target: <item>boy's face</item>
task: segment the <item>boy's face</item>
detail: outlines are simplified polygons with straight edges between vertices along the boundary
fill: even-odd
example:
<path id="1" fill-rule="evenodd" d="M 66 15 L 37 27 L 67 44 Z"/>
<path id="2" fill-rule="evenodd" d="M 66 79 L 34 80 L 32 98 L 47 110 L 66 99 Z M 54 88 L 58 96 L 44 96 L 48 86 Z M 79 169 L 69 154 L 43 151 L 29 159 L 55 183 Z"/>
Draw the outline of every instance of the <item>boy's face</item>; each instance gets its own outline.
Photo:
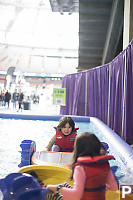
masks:
<path id="1" fill-rule="evenodd" d="M 62 129 L 61 127 L 61 132 L 65 135 L 69 135 L 72 131 L 72 127 L 68 124 L 70 123 L 66 123 L 66 124 Z"/>

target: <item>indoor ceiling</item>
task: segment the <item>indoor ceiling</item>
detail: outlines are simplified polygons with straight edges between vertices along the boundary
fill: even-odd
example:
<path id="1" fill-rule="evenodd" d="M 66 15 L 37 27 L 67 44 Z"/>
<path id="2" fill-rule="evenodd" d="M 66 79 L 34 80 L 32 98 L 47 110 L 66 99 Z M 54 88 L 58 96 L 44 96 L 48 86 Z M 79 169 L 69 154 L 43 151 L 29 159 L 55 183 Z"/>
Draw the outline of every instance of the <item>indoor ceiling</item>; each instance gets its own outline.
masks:
<path id="1" fill-rule="evenodd" d="M 109 62 L 122 51 L 123 41 L 123 32 L 124 10 L 124 0 L 78 0 L 64 0 L 50 0 L 53 11 L 58 12 L 71 12 L 73 7 L 73 12 L 77 12 L 79 9 L 79 40 L 78 63 L 78 71 L 87 69 L 99 66 Z"/>
<path id="2" fill-rule="evenodd" d="M 94 67 L 96 67 L 109 62 L 122 51 L 123 33 L 124 0 L 0 0 L 0 69 L 3 65 L 5 69 L 11 63 L 10 60 L 14 57 L 14 61 L 12 65 L 18 66 L 24 57 L 20 51 L 20 47 L 24 49 L 28 60 L 21 64 L 20 70 L 31 71 L 35 72 L 37 68 L 39 72 L 45 71 L 42 67 L 50 62 L 49 58 L 58 59 L 57 68 L 61 65 L 59 60 L 62 56 L 66 63 L 66 57 L 70 61 L 63 65 L 68 69 L 67 73 L 73 73 L 72 65 L 78 70 L 76 71 L 85 70 Z M 5 52 L 9 53 L 9 47 L 12 57 L 7 55 Z M 19 24 L 19 29 L 15 33 L 15 29 Z M 50 18 L 50 12 L 53 13 L 53 18 Z M 75 66 L 75 60 L 78 60 L 77 66 Z M 58 32 L 58 36 L 54 36 L 56 31 Z M 62 18 L 63 23 L 59 23 Z M 31 63 L 35 63 L 33 68 Z M 56 71 L 60 73 L 62 69 Z M 14 37 L 11 42 L 12 34 Z M 11 12 L 7 12 L 9 8 Z M 51 40 L 51 44 L 47 42 Z M 17 54 L 19 52 L 19 59 L 17 55 Z M 64 38 L 63 33 L 66 33 Z M 24 23 L 24 16 L 26 20 Z M 1 65 L 2 62 L 6 64 Z M 30 24 L 26 23 L 30 21 Z M 31 36 L 33 39 L 31 42 Z M 8 56 L 8 60 L 5 58 Z M 69 25 L 73 22 L 71 26 Z"/>
<path id="3" fill-rule="evenodd" d="M 42 73 L 61 73 L 65 74 L 72 73 L 76 72 L 76 68 L 78 65 L 78 45 L 79 41 L 78 36 L 79 24 L 79 20 L 78 11 L 75 12 L 75 8 L 71 7 L 71 12 L 62 13 L 62 7 L 61 11 L 55 12 L 52 11 L 52 8 L 49 0 L 0 0 L 0 71 L 3 70 L 7 71 L 10 66 L 15 67 L 15 71 L 25 72 Z M 63 9 L 66 8 L 66 3 L 63 7 Z"/>

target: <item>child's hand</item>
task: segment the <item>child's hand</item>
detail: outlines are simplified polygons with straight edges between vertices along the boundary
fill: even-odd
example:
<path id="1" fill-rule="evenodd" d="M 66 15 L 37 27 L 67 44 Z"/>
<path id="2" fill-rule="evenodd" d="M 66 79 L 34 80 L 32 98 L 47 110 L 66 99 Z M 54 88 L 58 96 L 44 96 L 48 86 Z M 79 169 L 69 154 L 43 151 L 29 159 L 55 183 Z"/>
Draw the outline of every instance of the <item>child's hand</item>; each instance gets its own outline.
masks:
<path id="1" fill-rule="evenodd" d="M 53 191 L 52 192 L 56 193 L 57 191 L 56 192 L 57 185 L 48 185 L 47 184 L 46 189 Z"/>

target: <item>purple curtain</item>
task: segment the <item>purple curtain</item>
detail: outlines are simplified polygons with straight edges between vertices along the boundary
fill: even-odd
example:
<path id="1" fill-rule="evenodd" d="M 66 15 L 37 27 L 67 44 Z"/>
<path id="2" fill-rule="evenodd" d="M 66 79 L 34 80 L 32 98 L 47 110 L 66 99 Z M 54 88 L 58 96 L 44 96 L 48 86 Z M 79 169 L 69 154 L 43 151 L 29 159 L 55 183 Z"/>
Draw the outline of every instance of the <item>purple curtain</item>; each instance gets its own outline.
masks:
<path id="1" fill-rule="evenodd" d="M 62 86 L 64 88 L 66 88 L 66 106 L 61 106 L 61 114 L 79 115 L 83 115 L 84 117 L 84 98 L 85 94 L 84 81 L 85 81 L 84 77 L 84 73 L 76 73 L 64 77 L 63 79 Z"/>
<path id="2" fill-rule="evenodd" d="M 133 111 L 132 107 L 133 101 L 133 69 L 132 71 L 133 63 L 133 41 L 126 47 L 128 48 L 123 51 L 114 59 L 109 63 L 105 65 L 77 73 L 68 75 L 63 78 L 62 87 L 66 89 L 66 106 L 61 106 L 60 114 L 65 114 L 72 115 L 89 116 L 93 116 L 98 118 L 106 124 L 125 140 L 129 143 L 133 143 L 133 133 L 132 135 L 133 125 L 132 121 L 133 117 Z"/>
<path id="3" fill-rule="evenodd" d="M 108 65 L 105 65 L 105 66 L 93 69 L 92 71 L 91 69 L 91 73 L 88 73 L 88 78 L 89 92 L 88 100 L 89 104 L 89 108 L 90 112 L 89 111 L 89 116 L 96 116 L 100 119 L 107 123 L 107 119 L 108 103 L 108 78 L 109 80 L 108 71 Z"/>
<path id="4" fill-rule="evenodd" d="M 133 39 L 126 50 L 127 62 L 126 61 L 127 65 L 126 84 L 126 95 L 125 104 L 124 127 L 124 139 L 130 143 L 133 143 L 133 120 L 132 122 L 133 118 Z"/>
<path id="5" fill-rule="evenodd" d="M 111 128 L 117 133 L 121 136 L 122 125 L 123 107 L 123 97 L 124 79 L 124 71 L 125 67 L 124 62 L 124 52 L 122 52 L 119 56 L 114 59 L 110 64 L 111 65 L 110 68 L 111 77 L 110 84 L 110 97 L 109 114 L 109 124 L 108 124 L 110 128 Z"/>

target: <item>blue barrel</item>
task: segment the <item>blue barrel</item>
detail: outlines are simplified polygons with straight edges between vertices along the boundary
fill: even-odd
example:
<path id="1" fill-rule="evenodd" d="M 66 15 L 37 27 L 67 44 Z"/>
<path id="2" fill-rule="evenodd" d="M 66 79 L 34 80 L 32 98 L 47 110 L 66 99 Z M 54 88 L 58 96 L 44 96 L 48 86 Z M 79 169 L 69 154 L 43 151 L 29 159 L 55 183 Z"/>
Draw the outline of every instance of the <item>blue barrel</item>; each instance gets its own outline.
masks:
<path id="1" fill-rule="evenodd" d="M 23 140 L 20 145 L 20 146 L 22 150 L 20 151 L 21 155 L 21 163 L 17 166 L 20 167 L 26 166 L 31 164 L 31 158 L 34 152 L 36 152 L 36 145 L 35 141 L 29 140 Z"/>

